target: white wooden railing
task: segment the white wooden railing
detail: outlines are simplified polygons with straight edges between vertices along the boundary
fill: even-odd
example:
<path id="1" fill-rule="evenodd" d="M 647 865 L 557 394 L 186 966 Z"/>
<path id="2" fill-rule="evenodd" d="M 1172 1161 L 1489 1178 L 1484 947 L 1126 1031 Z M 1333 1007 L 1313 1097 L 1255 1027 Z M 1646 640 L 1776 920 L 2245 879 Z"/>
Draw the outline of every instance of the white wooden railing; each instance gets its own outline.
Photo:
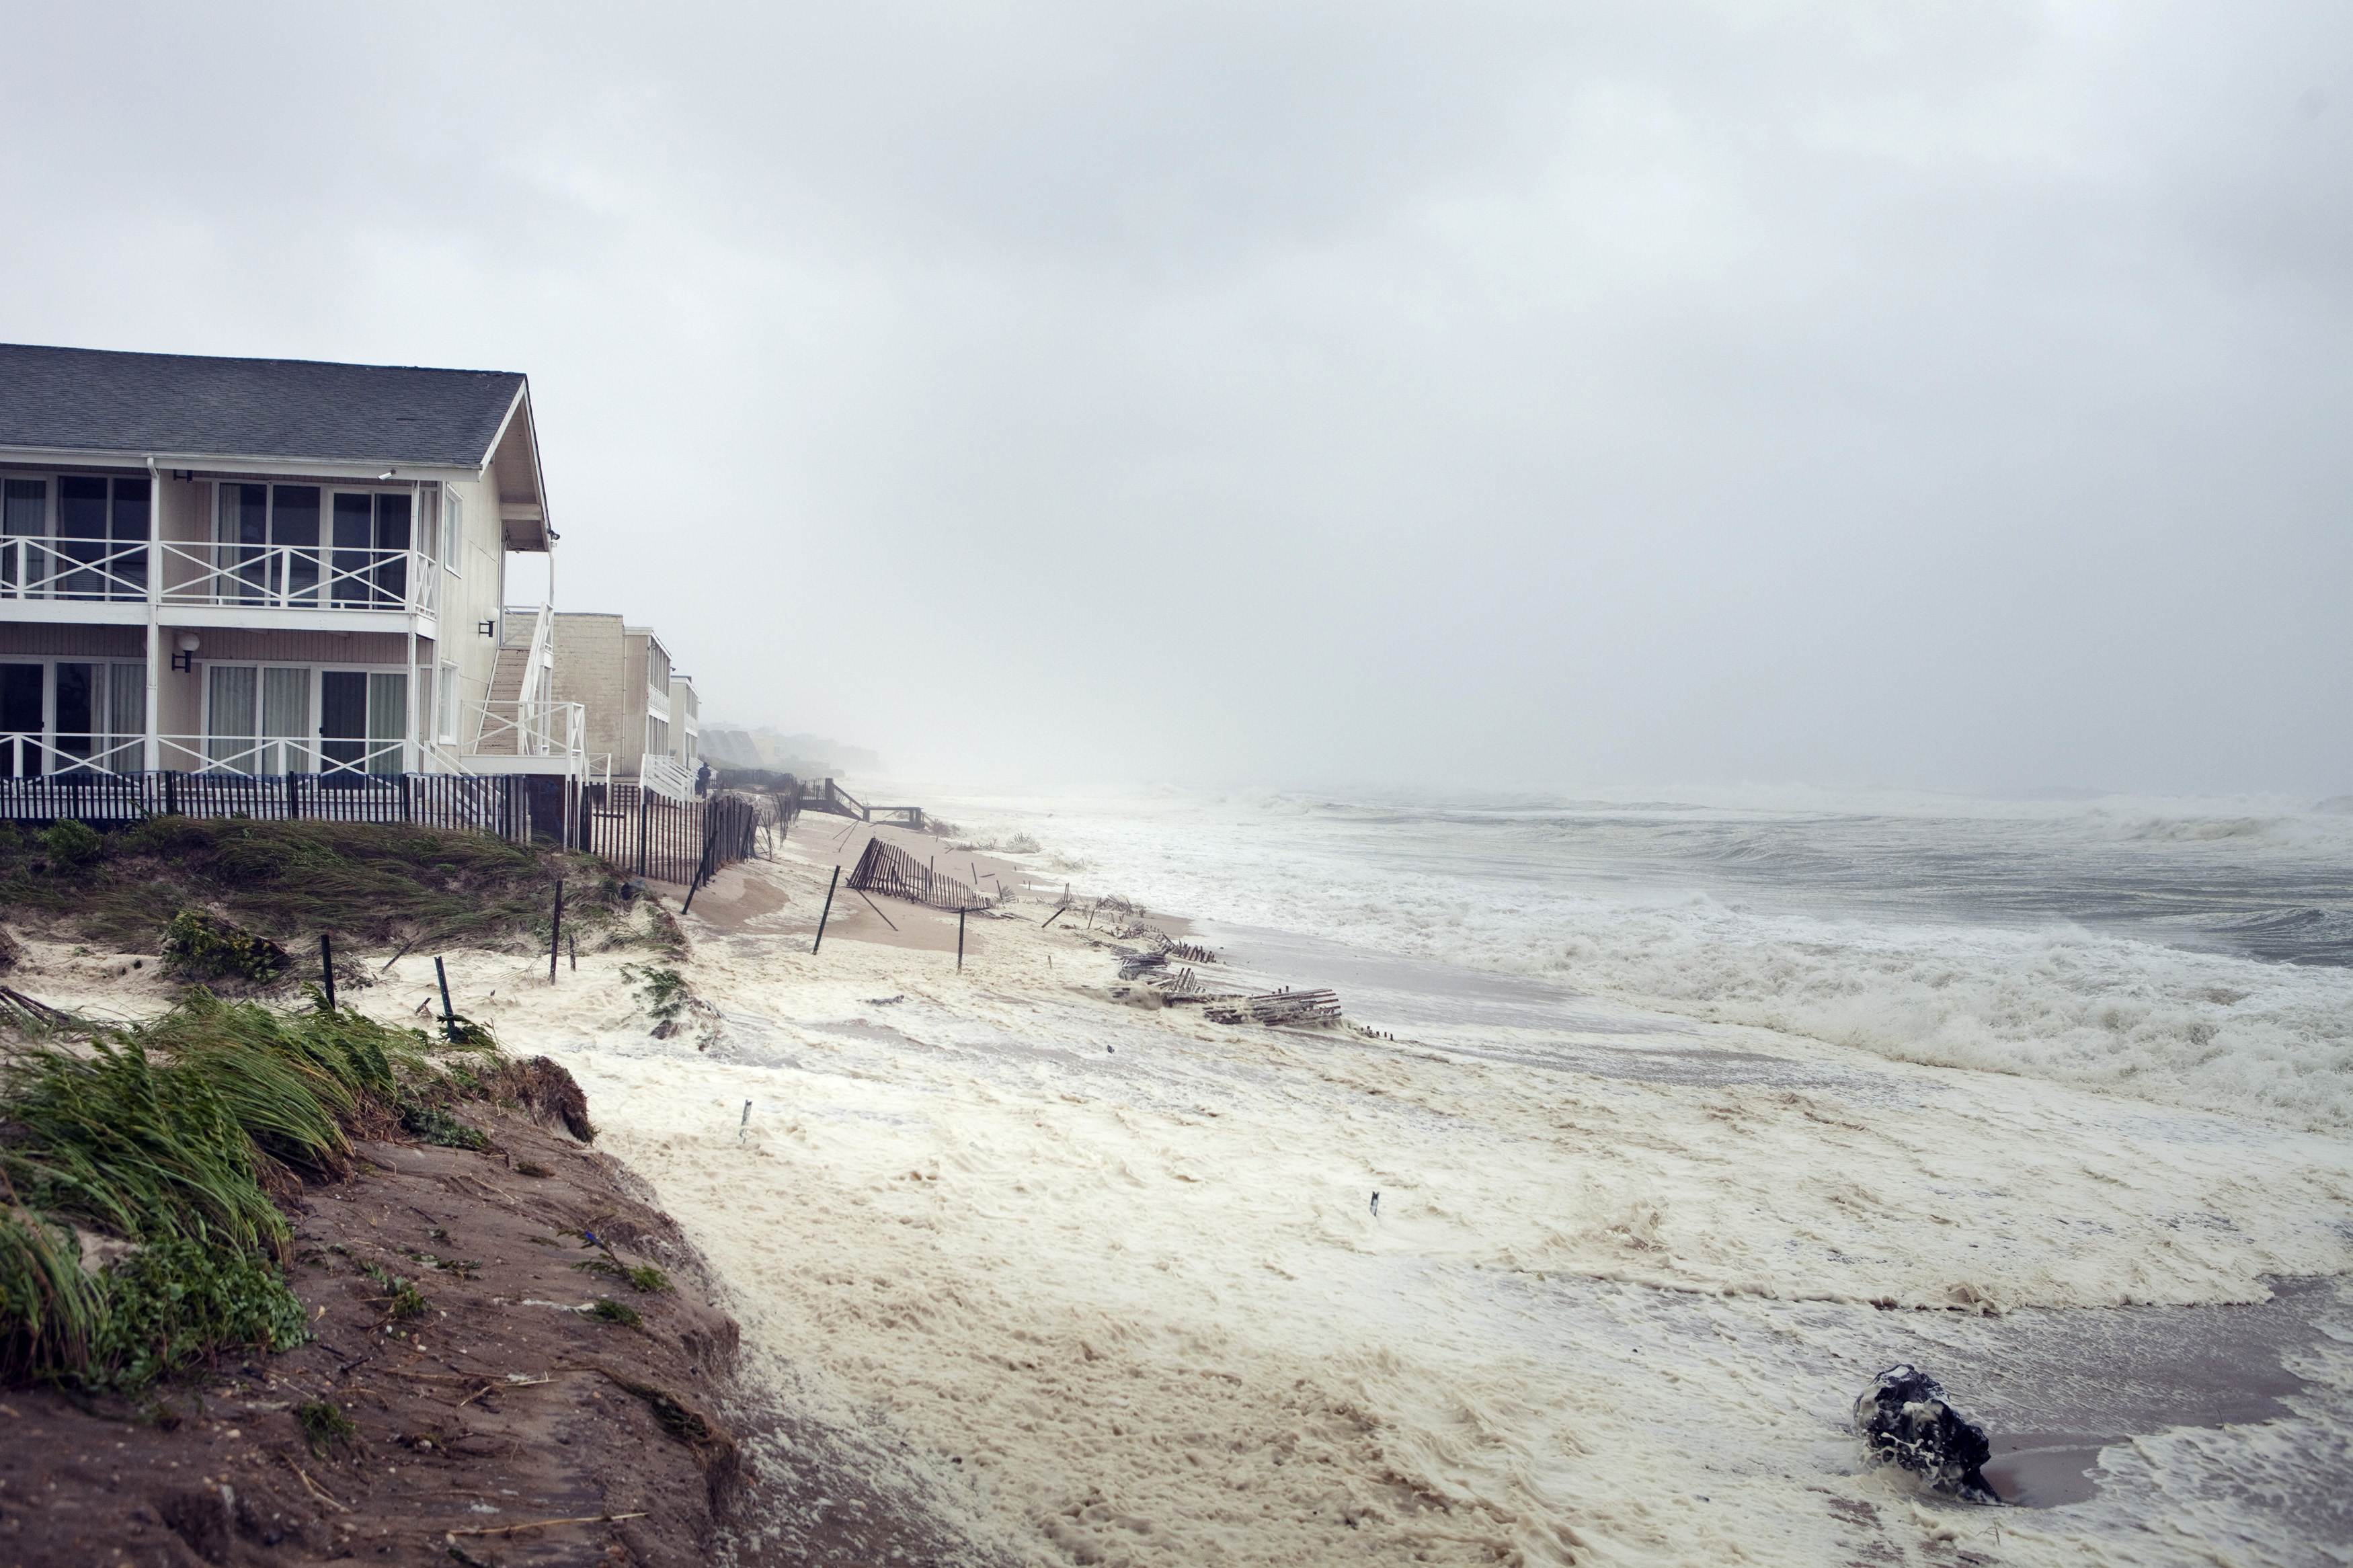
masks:
<path id="1" fill-rule="evenodd" d="M 476 705 L 473 743 L 469 748 L 470 754 L 585 757 L 586 707 L 578 702 L 485 701 Z"/>
<path id="2" fill-rule="evenodd" d="M 347 548 L 330 545 L 269 545 L 211 542 L 132 542 L 19 536 L 0 539 L 0 600 L 147 602 L 152 577 L 161 584 L 154 596 L 166 605 L 271 609 L 369 609 L 432 612 L 437 601 L 438 567 L 417 551 Z"/>
<path id="3" fill-rule="evenodd" d="M 429 611 L 433 606 L 435 573 L 417 551 L 229 543 L 165 543 L 160 546 L 164 560 L 163 602 L 169 604 L 274 608 L 340 608 Z"/>
<path id="4" fill-rule="evenodd" d="M 73 773 L 109 774 L 141 771 L 143 762 L 143 737 L 98 734 L 52 738 L 37 731 L 0 732 L 0 775 L 21 777 Z"/>
<path id="5" fill-rule="evenodd" d="M 518 696 L 527 700 L 541 699 L 549 693 L 543 693 L 542 678 L 552 667 L 552 605 L 543 604 L 530 612 L 532 631 L 527 645 L 524 683 Z M 502 612 L 502 616 L 511 616 L 518 612 L 509 609 Z"/>
<path id="6" fill-rule="evenodd" d="M 668 753 L 646 753 L 641 758 L 638 781 L 642 787 L 674 800 L 686 801 L 693 796 L 693 778 L 681 764 Z"/>
<path id="7" fill-rule="evenodd" d="M 43 537 L 17 536 L 0 541 L 0 598 L 145 602 L 148 598 L 149 545 L 145 541 L 113 548 L 104 540 L 58 540 Z"/>
<path id="8" fill-rule="evenodd" d="M 160 766 L 166 770 L 269 775 L 398 773 L 404 771 L 406 743 L 399 740 L 324 739 L 315 737 L 159 736 Z"/>

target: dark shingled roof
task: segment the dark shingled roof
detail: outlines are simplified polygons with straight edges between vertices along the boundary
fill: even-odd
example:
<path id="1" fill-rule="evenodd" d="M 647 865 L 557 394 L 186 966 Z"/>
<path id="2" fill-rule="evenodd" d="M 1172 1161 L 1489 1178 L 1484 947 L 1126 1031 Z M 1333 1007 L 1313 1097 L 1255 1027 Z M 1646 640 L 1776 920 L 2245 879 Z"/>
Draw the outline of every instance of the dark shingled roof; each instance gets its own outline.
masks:
<path id="1" fill-rule="evenodd" d="M 0 447 L 473 468 L 483 463 L 524 378 L 514 373 L 361 365 L 304 361 L 221 358 L 0 344 Z"/>

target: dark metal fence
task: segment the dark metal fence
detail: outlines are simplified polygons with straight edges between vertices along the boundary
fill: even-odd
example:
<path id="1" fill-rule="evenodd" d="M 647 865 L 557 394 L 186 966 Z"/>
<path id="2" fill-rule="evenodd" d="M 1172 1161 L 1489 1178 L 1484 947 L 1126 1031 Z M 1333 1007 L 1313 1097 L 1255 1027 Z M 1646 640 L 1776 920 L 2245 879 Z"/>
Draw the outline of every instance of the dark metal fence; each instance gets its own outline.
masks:
<path id="1" fill-rule="evenodd" d="M 780 830 L 789 816 L 774 798 L 731 793 L 678 803 L 641 789 L 633 800 L 611 802 L 607 790 L 557 775 L 419 773 L 373 775 L 349 773 L 265 775 L 163 771 L 0 778 L 0 820 L 42 825 L 67 818 L 99 826 L 119 826 L 156 816 L 400 824 L 488 833 L 512 842 L 550 842 L 601 855 L 624 873 L 686 885 L 698 885 L 726 866 L 756 856 L 763 828 Z"/>
<path id="2" fill-rule="evenodd" d="M 45 824 L 67 818 L 101 826 L 121 825 L 156 816 L 404 824 L 489 833 L 517 843 L 539 839 L 583 847 L 586 823 L 580 785 L 563 777 L 438 773 L 250 775 L 220 772 L 154 772 L 0 777 L 0 820 Z"/>
<path id="3" fill-rule="evenodd" d="M 760 829 L 779 821 L 773 801 L 731 793 L 681 802 L 638 788 L 634 797 L 607 801 L 599 790 L 588 814 L 590 847 L 622 871 L 653 879 L 694 887 L 725 866 L 756 856 Z"/>

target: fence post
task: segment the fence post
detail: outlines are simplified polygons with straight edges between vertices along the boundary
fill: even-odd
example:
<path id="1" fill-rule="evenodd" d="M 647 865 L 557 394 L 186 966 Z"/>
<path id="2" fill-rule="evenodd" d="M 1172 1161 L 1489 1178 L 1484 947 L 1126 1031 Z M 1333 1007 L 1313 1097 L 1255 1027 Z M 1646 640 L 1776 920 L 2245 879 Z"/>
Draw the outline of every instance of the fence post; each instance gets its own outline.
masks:
<path id="1" fill-rule="evenodd" d="M 321 932 L 320 942 L 325 1006 L 327 1012 L 332 1015 L 336 1009 L 336 998 L 331 938 L 330 933 Z"/>
<path id="2" fill-rule="evenodd" d="M 822 938 L 829 914 L 829 910 L 840 875 L 840 867 L 838 863 L 833 870 L 824 907 L 821 912 L 820 921 L 812 948 L 812 954 L 816 953 L 821 945 Z"/>
<path id="3" fill-rule="evenodd" d="M 404 771 L 400 777 L 400 786 L 402 819 L 405 826 L 414 821 L 411 785 L 411 775 Z"/>
<path id="4" fill-rule="evenodd" d="M 444 959 L 438 954 L 435 959 L 437 980 L 443 1006 L 443 1024 L 446 1038 L 455 1039 L 454 1011 L 451 1005 Z"/>
<path id="5" fill-rule="evenodd" d="M 966 912 L 964 908 L 959 907 L 958 912 L 959 921 L 956 967 L 959 973 L 962 970 L 964 962 L 965 925 Z"/>
<path id="6" fill-rule="evenodd" d="M 561 942 L 564 900 L 564 879 L 558 877 L 555 886 L 550 953 L 550 984 L 556 983 L 558 960 Z"/>

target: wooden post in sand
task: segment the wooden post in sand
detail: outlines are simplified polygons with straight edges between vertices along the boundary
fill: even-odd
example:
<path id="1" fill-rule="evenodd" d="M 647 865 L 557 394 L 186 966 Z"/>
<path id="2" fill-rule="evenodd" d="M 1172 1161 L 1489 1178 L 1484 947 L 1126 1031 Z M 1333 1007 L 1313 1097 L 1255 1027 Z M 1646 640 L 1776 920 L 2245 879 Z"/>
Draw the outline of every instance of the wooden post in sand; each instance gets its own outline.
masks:
<path id="1" fill-rule="evenodd" d="M 562 929 L 564 897 L 564 879 L 559 877 L 555 885 L 550 952 L 550 984 L 555 984 L 562 942 Z"/>
<path id="2" fill-rule="evenodd" d="M 328 933 L 322 932 L 320 937 L 325 1009 L 332 1015 L 336 1009 L 336 1001 L 331 938 Z"/>
<path id="3" fill-rule="evenodd" d="M 966 912 L 961 906 L 958 910 L 959 922 L 956 968 L 960 973 L 964 962 L 965 941 Z"/>
<path id="4" fill-rule="evenodd" d="M 444 961 L 441 956 L 437 955 L 435 959 L 436 973 L 444 1011 L 443 1023 L 446 1037 L 454 1035 L 454 1012 L 450 1000 Z"/>
<path id="5" fill-rule="evenodd" d="M 812 954 L 816 953 L 821 945 L 822 938 L 836 889 L 839 883 L 841 867 L 838 864 L 834 868 L 820 921 L 812 947 Z"/>

